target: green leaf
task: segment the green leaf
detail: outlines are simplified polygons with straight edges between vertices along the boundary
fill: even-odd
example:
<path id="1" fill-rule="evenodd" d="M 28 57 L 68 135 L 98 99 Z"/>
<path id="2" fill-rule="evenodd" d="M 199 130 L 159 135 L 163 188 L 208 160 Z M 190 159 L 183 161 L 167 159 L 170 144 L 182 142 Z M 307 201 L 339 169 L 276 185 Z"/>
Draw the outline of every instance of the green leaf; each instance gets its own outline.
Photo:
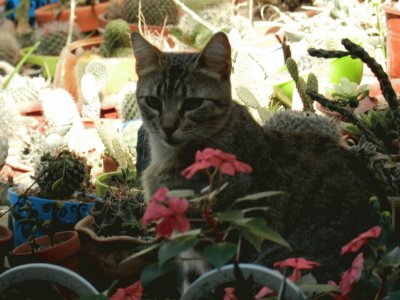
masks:
<path id="1" fill-rule="evenodd" d="M 150 252 L 154 250 L 160 246 L 160 243 L 155 243 L 157 244 L 153 244 L 134 254 L 126 258 L 119 263 L 119 264 L 123 264 L 128 261 L 137 257 L 141 256 Z"/>
<path id="2" fill-rule="evenodd" d="M 390 252 L 383 257 L 383 265 L 385 266 L 389 266 L 393 267 L 400 264 L 400 248 L 397 246 Z"/>
<path id="3" fill-rule="evenodd" d="M 195 247 L 198 242 L 198 240 L 196 236 L 185 236 L 180 238 L 168 241 L 162 244 L 158 251 L 158 254 L 159 264 L 162 265 L 166 262 L 171 258 L 185 251 L 194 247 Z"/>
<path id="4" fill-rule="evenodd" d="M 247 213 L 255 211 L 262 211 L 267 212 L 269 209 L 269 207 L 254 207 L 250 208 L 244 209 L 242 211 L 244 215 Z"/>
<path id="5" fill-rule="evenodd" d="M 239 210 L 231 209 L 221 213 L 217 213 L 216 215 L 219 221 L 226 222 L 232 222 L 236 220 L 241 219 L 243 218 L 243 214 L 241 210 Z"/>
<path id="6" fill-rule="evenodd" d="M 267 226 L 265 221 L 263 219 L 257 218 L 246 218 L 248 219 L 237 220 L 236 219 L 235 224 L 240 227 L 246 228 L 249 232 L 262 238 L 266 240 L 269 240 L 276 243 L 286 247 L 291 248 L 289 244 L 285 241 L 279 233 L 274 230 L 273 230 Z"/>
<path id="7" fill-rule="evenodd" d="M 252 233 L 248 230 L 245 228 L 239 228 L 240 235 L 249 241 L 258 252 L 261 250 L 261 245 L 263 240 L 264 239 L 259 236 Z"/>
<path id="8" fill-rule="evenodd" d="M 177 261 L 171 260 L 161 266 L 157 263 L 155 263 L 145 268 L 142 272 L 140 278 L 140 280 L 143 286 L 147 285 L 157 278 L 179 267 L 179 263 Z"/>
<path id="9" fill-rule="evenodd" d="M 182 189 L 180 190 L 173 190 L 169 191 L 167 195 L 170 197 L 187 198 L 192 198 L 196 196 L 195 192 L 193 190 L 187 189 Z"/>
<path id="10" fill-rule="evenodd" d="M 317 294 L 326 293 L 330 293 L 334 292 L 336 293 L 340 293 L 340 289 L 336 286 L 331 285 L 327 284 L 306 284 L 302 285 L 298 285 L 298 286 L 303 292 L 308 293 L 319 293 Z"/>
<path id="11" fill-rule="evenodd" d="M 303 276 L 296 281 L 296 285 L 314 285 L 318 284 L 318 283 L 315 277 L 311 274 L 306 274 L 308 275 Z"/>
<path id="12" fill-rule="evenodd" d="M 205 248 L 203 253 L 206 258 L 214 267 L 219 268 L 221 267 L 233 257 L 236 252 L 237 246 L 236 244 L 225 242 L 220 242 L 222 243 L 213 244 Z"/>
<path id="13" fill-rule="evenodd" d="M 264 191 L 266 192 L 262 192 L 248 195 L 244 197 L 236 199 L 234 202 L 234 204 L 245 201 L 249 201 L 258 200 L 262 198 L 265 198 L 284 194 L 284 192 L 280 191 Z"/>
<path id="14" fill-rule="evenodd" d="M 91 295 L 80 297 L 76 300 L 108 300 L 109 298 L 103 294 L 99 294 L 97 295 Z"/>
<path id="15" fill-rule="evenodd" d="M 52 188 L 51 188 L 54 192 L 54 190 L 58 190 L 61 186 L 63 181 L 62 182 L 62 178 L 57 179 L 52 185 Z"/>

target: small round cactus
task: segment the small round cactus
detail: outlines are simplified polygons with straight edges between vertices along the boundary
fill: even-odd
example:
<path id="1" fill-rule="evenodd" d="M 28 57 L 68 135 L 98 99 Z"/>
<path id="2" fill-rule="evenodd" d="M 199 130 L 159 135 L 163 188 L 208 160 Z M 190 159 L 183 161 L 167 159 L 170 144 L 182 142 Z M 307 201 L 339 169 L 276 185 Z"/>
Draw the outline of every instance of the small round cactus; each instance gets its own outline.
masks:
<path id="1" fill-rule="evenodd" d="M 10 33 L 6 31 L 0 31 L 0 61 L 5 61 L 13 65 L 17 64 L 19 58 L 19 54 L 20 46 L 15 36 Z"/>
<path id="2" fill-rule="evenodd" d="M 130 30 L 127 22 L 123 20 L 119 19 L 113 21 L 108 24 L 105 30 L 104 35 L 104 41 L 100 48 L 100 53 L 105 57 L 125 57 L 133 54 L 131 46 L 130 34 Z"/>
<path id="3" fill-rule="evenodd" d="M 339 142 L 341 138 L 341 131 L 339 123 L 337 120 L 315 114 L 316 113 L 297 111 L 287 110 L 277 112 L 265 123 L 265 127 L 270 129 L 282 131 L 293 131 L 308 132 L 323 135 L 327 135 Z"/>
<path id="4" fill-rule="evenodd" d="M 75 154 L 67 150 L 63 150 L 57 155 L 47 153 L 41 156 L 39 162 L 35 165 L 34 177 L 40 189 L 39 195 L 43 197 L 55 199 L 64 200 L 71 198 L 74 192 L 79 191 L 83 191 L 87 185 L 90 178 L 90 172 L 91 168 L 87 163 L 86 159 Z"/>
<path id="5" fill-rule="evenodd" d="M 40 40 L 40 44 L 36 51 L 36 53 L 43 55 L 55 56 L 59 56 L 62 50 L 66 44 L 67 39 L 69 30 L 69 26 L 68 22 L 53 21 L 55 22 L 47 23 L 37 31 L 36 36 L 36 40 Z M 75 25 L 73 32 L 72 41 L 79 39 L 80 35 L 79 28 Z"/>

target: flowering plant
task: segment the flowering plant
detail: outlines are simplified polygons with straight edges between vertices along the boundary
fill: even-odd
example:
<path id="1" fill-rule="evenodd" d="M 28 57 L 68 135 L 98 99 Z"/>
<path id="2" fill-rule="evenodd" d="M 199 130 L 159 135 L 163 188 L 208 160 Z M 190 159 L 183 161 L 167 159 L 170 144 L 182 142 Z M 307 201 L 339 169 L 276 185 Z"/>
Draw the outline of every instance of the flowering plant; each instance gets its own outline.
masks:
<path id="1" fill-rule="evenodd" d="M 236 156 L 216 149 L 208 148 L 196 153 L 195 162 L 182 171 L 181 175 L 190 181 L 195 174 L 205 171 L 210 183 L 197 194 L 191 190 L 179 190 L 171 191 L 166 187 L 160 188 L 152 197 L 141 221 L 144 227 L 153 222 L 155 226 L 155 232 L 164 239 L 159 243 L 153 245 L 126 259 L 128 260 L 154 250 L 158 248 L 158 262 L 147 267 L 141 274 L 141 281 L 144 286 L 160 276 L 179 266 L 182 253 L 195 247 L 201 250 L 200 258 L 217 269 L 230 261 L 237 261 L 240 255 L 242 239 L 246 240 L 259 251 L 263 241 L 268 240 L 290 248 L 288 243 L 275 231 L 269 228 L 266 223 L 265 218 L 250 216 L 253 212 L 265 212 L 268 208 L 253 206 L 247 209 L 237 208 L 240 204 L 282 194 L 276 191 L 263 192 L 246 196 L 235 200 L 225 211 L 215 213 L 214 206 L 220 193 L 227 187 L 228 183 L 224 182 L 224 176 L 233 176 L 238 173 L 248 173 L 252 172 L 251 166 L 238 160 Z M 193 212 L 194 216 L 188 217 L 188 211 Z M 184 259 L 199 259 L 199 257 L 188 258 Z"/>

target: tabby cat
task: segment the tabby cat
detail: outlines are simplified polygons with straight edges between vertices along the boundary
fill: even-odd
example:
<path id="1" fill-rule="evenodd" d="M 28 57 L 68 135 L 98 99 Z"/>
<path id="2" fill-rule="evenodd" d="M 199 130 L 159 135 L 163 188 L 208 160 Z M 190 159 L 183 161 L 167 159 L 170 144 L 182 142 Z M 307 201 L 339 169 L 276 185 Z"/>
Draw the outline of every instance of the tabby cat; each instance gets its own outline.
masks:
<path id="1" fill-rule="evenodd" d="M 262 252 L 254 256 L 249 252 L 246 259 L 253 259 L 258 263 L 271 266 L 273 262 L 290 257 L 303 257 L 317 261 L 322 265 L 313 272 L 319 280 L 326 283 L 328 279 L 337 279 L 341 272 L 348 267 L 352 258 L 343 259 L 340 255 L 340 248 L 362 232 L 377 224 L 377 218 L 369 206 L 370 195 L 377 195 L 383 199 L 382 189 L 362 161 L 340 146 L 338 142 L 326 135 L 306 132 L 275 131 L 259 125 L 251 116 L 246 108 L 232 100 L 230 79 L 231 69 L 231 48 L 225 33 L 216 33 L 200 53 L 164 53 L 147 41 L 139 33 L 131 33 L 138 77 L 137 96 L 151 152 L 151 160 L 142 177 L 144 190 L 148 198 L 160 187 L 200 190 L 208 184 L 208 178 L 199 174 L 188 180 L 182 178 L 181 171 L 193 163 L 196 151 L 208 147 L 217 148 L 236 155 L 238 159 L 251 165 L 254 172 L 225 178 L 229 183 L 228 187 L 219 197 L 215 207 L 217 211 L 224 210 L 234 199 L 247 194 L 270 190 L 286 191 L 284 196 L 265 200 L 265 205 L 271 207 L 267 218 L 269 226 L 279 231 L 292 247 L 292 251 L 271 243 L 266 243 Z"/>

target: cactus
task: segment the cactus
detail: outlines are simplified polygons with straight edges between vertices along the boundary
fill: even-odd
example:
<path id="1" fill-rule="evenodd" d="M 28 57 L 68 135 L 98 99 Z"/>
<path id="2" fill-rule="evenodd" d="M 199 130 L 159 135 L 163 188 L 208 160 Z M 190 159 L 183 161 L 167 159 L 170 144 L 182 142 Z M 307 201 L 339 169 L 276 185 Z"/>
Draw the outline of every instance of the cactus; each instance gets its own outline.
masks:
<path id="1" fill-rule="evenodd" d="M 140 223 L 144 208 L 144 198 L 142 193 L 125 186 L 118 185 L 105 192 L 104 199 L 96 199 L 94 206 L 93 216 L 94 218 L 94 228 L 97 235 L 106 236 L 124 235 L 135 236 L 142 234 Z"/>
<path id="2" fill-rule="evenodd" d="M 132 82 L 128 82 L 120 92 L 118 95 L 119 99 L 119 105 L 117 106 L 118 114 L 122 119 L 126 121 L 136 119 L 140 117 L 140 110 L 137 102 L 136 95 L 136 84 Z"/>
<path id="3" fill-rule="evenodd" d="M 346 126 L 347 130 L 360 137 L 358 145 L 353 146 L 351 149 L 363 158 L 368 160 L 368 167 L 374 172 L 375 176 L 385 183 L 388 195 L 396 196 L 400 196 L 399 181 L 400 183 L 400 163 L 398 159 L 400 152 L 400 103 L 388 77 L 380 64 L 361 47 L 347 39 L 343 39 L 342 43 L 347 51 L 329 51 L 322 49 L 309 49 L 308 53 L 312 56 L 327 58 L 338 58 L 350 55 L 354 58 L 359 58 L 367 65 L 378 80 L 380 84 L 384 98 L 388 104 L 388 110 L 371 110 L 366 114 L 359 114 L 355 115 L 322 95 L 310 90 L 306 92 L 316 101 L 322 105 L 345 116 L 351 124 Z"/>
<path id="4" fill-rule="evenodd" d="M 104 40 L 100 48 L 100 54 L 106 57 L 123 57 L 128 56 L 133 54 L 131 46 L 130 34 L 130 30 L 127 22 L 123 20 L 114 20 L 107 25 L 104 34 Z"/>
<path id="5" fill-rule="evenodd" d="M 47 23 L 36 32 L 36 39 L 40 41 L 40 45 L 36 51 L 37 54 L 53 56 L 59 56 L 67 41 L 68 34 L 69 30 L 69 26 L 68 22 L 63 22 L 56 21 Z M 79 39 L 80 35 L 79 28 L 75 25 L 73 32 L 72 41 Z"/>
<path id="6" fill-rule="evenodd" d="M 318 90 L 318 82 L 316 76 L 312 73 L 308 74 L 307 84 L 299 75 L 297 64 L 292 58 L 288 58 L 286 62 L 287 68 L 293 80 L 295 81 L 297 90 L 303 103 L 303 110 L 307 111 L 314 112 L 313 101 L 311 97 L 307 94 L 306 90 L 311 90 L 317 92 Z"/>
<path id="7" fill-rule="evenodd" d="M 0 61 L 5 61 L 13 65 L 16 65 L 18 61 L 19 57 L 20 46 L 17 40 L 14 35 L 6 31 L 0 31 Z"/>
<path id="8" fill-rule="evenodd" d="M 150 0 L 142 1 L 138 0 L 124 0 L 123 5 L 123 18 L 129 23 L 138 23 L 139 17 L 139 1 L 140 1 L 141 5 L 141 13 L 144 19 L 145 25 L 152 25 L 163 26 L 166 18 L 166 24 L 177 24 L 178 20 L 179 13 L 178 8 L 173 0 Z"/>
<path id="9" fill-rule="evenodd" d="M 3 93 L 0 93 L 0 122 L 1 134 L 6 137 L 11 137 L 17 134 L 21 124 L 21 117 L 14 102 L 12 98 L 8 96 Z"/>
<path id="10" fill-rule="evenodd" d="M 87 163 L 86 159 L 75 154 L 67 150 L 62 150 L 58 155 L 54 155 L 47 153 L 40 157 L 40 161 L 36 164 L 34 172 L 34 177 L 40 189 L 39 194 L 41 197 L 63 200 L 67 200 L 77 191 L 84 191 L 89 181 L 91 168 Z"/>
<path id="11" fill-rule="evenodd" d="M 0 136 L 0 170 L 1 170 L 5 163 L 6 157 L 7 159 L 8 151 L 8 140 L 6 137 Z"/>
<path id="12" fill-rule="evenodd" d="M 103 87 L 103 86 L 107 79 L 109 74 L 109 71 L 107 66 L 103 61 L 99 60 L 91 60 L 87 65 L 85 70 L 85 74 L 89 74 L 93 75 L 95 79 L 99 86 L 99 87 Z"/>
<path id="13" fill-rule="evenodd" d="M 56 133 L 64 137 L 72 127 L 72 126 L 77 123 L 81 124 L 79 113 L 77 109 L 76 105 L 71 95 L 63 89 L 59 88 L 54 90 L 50 89 L 44 91 L 41 95 L 41 99 L 43 110 L 44 115 L 48 125 L 49 125 L 49 132 Z"/>
<path id="14" fill-rule="evenodd" d="M 107 8 L 105 12 L 105 18 L 108 20 L 114 20 L 119 19 L 123 17 L 123 6 L 121 2 L 117 0 L 113 0 L 115 1 L 110 1 L 110 5 Z"/>
<path id="15" fill-rule="evenodd" d="M 81 87 L 83 102 L 82 113 L 82 117 L 87 119 L 94 120 L 100 117 L 101 106 L 100 99 L 100 90 L 96 81 L 96 78 L 91 74 L 84 74 L 81 80 Z"/>
<path id="16" fill-rule="evenodd" d="M 327 135 L 339 142 L 341 138 L 341 130 L 339 122 L 337 120 L 322 116 L 320 116 L 314 113 L 298 111 L 289 110 L 285 110 L 274 113 L 272 117 L 265 123 L 265 127 L 271 129 L 275 130 L 292 131 L 307 132 L 324 135 Z"/>

